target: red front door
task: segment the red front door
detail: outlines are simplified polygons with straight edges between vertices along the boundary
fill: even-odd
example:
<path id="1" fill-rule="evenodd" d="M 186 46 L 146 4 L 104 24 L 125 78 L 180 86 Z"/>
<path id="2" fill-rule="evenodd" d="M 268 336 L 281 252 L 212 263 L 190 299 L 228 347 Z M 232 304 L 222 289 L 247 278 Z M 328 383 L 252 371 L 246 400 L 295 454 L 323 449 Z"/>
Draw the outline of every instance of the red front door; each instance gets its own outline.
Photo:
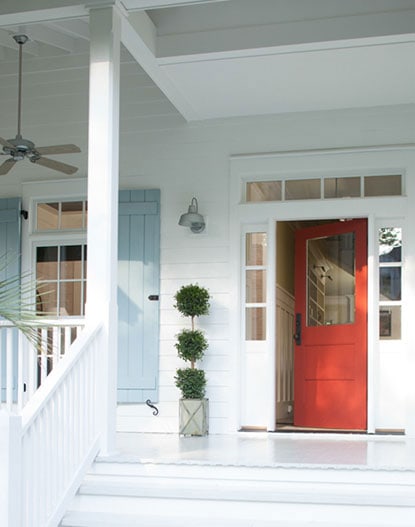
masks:
<path id="1" fill-rule="evenodd" d="M 320 225 L 298 230 L 296 236 L 295 302 L 296 306 L 294 424 L 303 427 L 366 430 L 367 424 L 367 220 L 361 219 Z"/>

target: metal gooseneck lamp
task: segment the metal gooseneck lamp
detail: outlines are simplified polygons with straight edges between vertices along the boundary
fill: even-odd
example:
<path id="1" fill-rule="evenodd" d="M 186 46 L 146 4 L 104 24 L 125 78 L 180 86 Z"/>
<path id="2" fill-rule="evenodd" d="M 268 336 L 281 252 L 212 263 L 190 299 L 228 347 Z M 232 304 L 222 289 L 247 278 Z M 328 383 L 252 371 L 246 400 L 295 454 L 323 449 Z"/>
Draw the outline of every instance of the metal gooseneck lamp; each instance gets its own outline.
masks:
<path id="1" fill-rule="evenodd" d="M 182 226 L 189 227 L 193 233 L 201 233 L 205 228 L 205 223 L 204 219 L 202 215 L 198 213 L 198 205 L 197 198 L 193 197 L 187 213 L 182 214 L 180 218 L 178 223 Z"/>

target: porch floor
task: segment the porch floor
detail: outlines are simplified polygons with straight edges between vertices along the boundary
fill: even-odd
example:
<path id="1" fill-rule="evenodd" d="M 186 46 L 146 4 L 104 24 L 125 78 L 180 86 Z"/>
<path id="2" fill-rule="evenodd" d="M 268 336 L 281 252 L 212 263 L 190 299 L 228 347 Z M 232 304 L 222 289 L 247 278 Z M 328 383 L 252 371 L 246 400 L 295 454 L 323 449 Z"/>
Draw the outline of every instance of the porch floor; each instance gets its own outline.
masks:
<path id="1" fill-rule="evenodd" d="M 125 433 L 117 433 L 117 445 L 118 451 L 114 456 L 118 461 L 163 464 L 229 466 L 264 467 L 308 467 L 312 468 L 331 467 L 370 470 L 390 470 L 415 471 L 415 438 L 408 438 L 404 436 L 391 436 L 358 434 L 278 433 L 241 432 L 225 435 L 211 435 L 204 437 L 181 437 L 176 434 Z M 111 460 L 106 456 L 105 461 Z"/>

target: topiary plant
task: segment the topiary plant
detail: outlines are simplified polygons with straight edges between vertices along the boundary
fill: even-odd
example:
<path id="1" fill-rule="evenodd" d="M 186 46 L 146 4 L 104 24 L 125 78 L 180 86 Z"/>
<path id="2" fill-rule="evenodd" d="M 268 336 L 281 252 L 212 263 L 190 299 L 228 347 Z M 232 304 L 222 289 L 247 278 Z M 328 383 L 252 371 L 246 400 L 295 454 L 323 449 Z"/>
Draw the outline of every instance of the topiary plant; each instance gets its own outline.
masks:
<path id="1" fill-rule="evenodd" d="M 190 363 L 190 367 L 176 370 L 175 382 L 176 386 L 181 390 L 183 399 L 203 399 L 205 395 L 206 383 L 205 371 L 195 368 L 195 363 L 203 358 L 204 353 L 208 347 L 207 341 L 203 332 L 195 329 L 194 321 L 196 317 L 208 314 L 210 305 L 209 303 L 210 295 L 206 289 L 196 284 L 192 284 L 184 286 L 176 293 L 175 298 L 176 303 L 174 307 L 183 315 L 191 318 L 191 329 L 183 329 L 177 336 L 177 341 L 175 345 L 180 358 Z"/>

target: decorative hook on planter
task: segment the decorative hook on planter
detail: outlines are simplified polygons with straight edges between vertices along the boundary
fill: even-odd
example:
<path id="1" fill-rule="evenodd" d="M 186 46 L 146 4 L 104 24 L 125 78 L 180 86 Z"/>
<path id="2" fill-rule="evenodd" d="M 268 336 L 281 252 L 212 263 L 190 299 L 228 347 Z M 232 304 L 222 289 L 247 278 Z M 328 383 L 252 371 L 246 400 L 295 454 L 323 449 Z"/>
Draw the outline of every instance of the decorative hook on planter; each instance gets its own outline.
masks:
<path id="1" fill-rule="evenodd" d="M 146 401 L 146 405 L 153 409 L 153 415 L 156 416 L 160 413 L 159 412 L 158 408 L 154 405 L 150 399 L 147 399 Z"/>

